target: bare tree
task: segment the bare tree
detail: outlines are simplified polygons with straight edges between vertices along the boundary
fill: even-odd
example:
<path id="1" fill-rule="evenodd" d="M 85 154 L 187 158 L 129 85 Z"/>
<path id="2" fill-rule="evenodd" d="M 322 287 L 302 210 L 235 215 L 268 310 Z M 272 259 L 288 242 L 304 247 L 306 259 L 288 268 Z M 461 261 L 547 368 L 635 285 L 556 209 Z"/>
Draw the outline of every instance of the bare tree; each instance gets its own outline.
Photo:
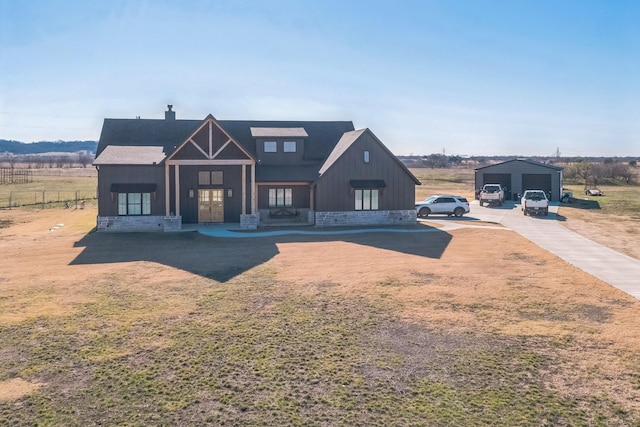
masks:
<path id="1" fill-rule="evenodd" d="M 57 168 L 63 168 L 65 163 L 65 156 L 61 155 L 57 155 L 56 157 L 55 155 L 55 164 Z"/>
<path id="2" fill-rule="evenodd" d="M 584 182 L 585 190 L 588 186 L 588 181 L 591 176 L 592 172 L 593 166 L 592 164 L 585 160 L 581 160 L 571 165 L 571 169 L 575 177 L 581 178 Z"/>
<path id="3" fill-rule="evenodd" d="M 85 168 L 92 162 L 93 156 L 91 152 L 84 150 L 86 151 L 81 151 L 77 153 L 77 160 L 83 168 Z"/>
<path id="4" fill-rule="evenodd" d="M 627 165 L 620 165 L 623 166 L 619 169 L 618 174 L 619 178 L 625 181 L 626 184 L 630 184 L 634 181 L 636 174 L 634 170 L 631 166 Z"/>
<path id="5" fill-rule="evenodd" d="M 10 169 L 15 169 L 16 164 L 18 159 L 13 153 L 7 153 L 6 160 L 8 162 Z"/>
<path id="6" fill-rule="evenodd" d="M 442 154 L 435 153 L 424 157 L 423 161 L 425 165 L 431 168 L 446 168 L 448 165 L 448 159 L 446 155 Z"/>
<path id="7" fill-rule="evenodd" d="M 598 186 L 602 181 L 603 179 L 608 177 L 608 166 L 603 163 L 593 163 L 591 169 L 591 178 L 593 182 L 594 186 Z"/>

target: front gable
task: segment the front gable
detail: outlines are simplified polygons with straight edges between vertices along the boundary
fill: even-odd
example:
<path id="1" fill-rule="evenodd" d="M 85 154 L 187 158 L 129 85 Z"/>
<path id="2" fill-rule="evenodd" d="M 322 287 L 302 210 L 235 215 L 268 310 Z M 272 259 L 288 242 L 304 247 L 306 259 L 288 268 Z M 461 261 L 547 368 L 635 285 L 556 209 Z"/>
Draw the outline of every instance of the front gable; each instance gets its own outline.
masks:
<path id="1" fill-rule="evenodd" d="M 339 168 L 347 169 L 351 175 L 367 175 L 380 168 L 384 169 L 395 168 L 399 169 L 413 181 L 415 185 L 420 185 L 420 182 L 406 167 L 376 136 L 370 129 L 367 128 L 345 133 L 323 164 L 319 171 L 320 178 L 332 169 Z M 365 152 L 368 159 L 365 162 Z"/>
<path id="2" fill-rule="evenodd" d="M 236 141 L 229 135 L 215 119 L 212 115 L 209 115 L 198 129 L 177 147 L 167 160 L 230 160 L 252 160 L 252 156 Z"/>
<path id="3" fill-rule="evenodd" d="M 345 133 L 320 169 L 316 183 L 317 211 L 354 211 L 355 193 L 363 189 L 376 190 L 379 198 L 378 210 L 413 210 L 415 202 L 415 185 L 421 184 L 417 179 L 384 145 L 368 128 Z"/>

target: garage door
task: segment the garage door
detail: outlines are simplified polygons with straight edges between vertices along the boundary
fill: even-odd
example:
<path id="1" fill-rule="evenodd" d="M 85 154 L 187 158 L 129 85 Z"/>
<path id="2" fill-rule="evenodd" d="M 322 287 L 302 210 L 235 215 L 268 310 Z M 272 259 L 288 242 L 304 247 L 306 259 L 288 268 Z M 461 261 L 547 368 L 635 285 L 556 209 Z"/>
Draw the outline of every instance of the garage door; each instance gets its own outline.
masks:
<path id="1" fill-rule="evenodd" d="M 505 190 L 505 197 L 508 201 L 511 197 L 511 190 L 512 186 L 511 181 L 511 174 L 494 174 L 485 173 L 483 176 L 483 181 L 482 185 L 489 184 L 493 184 L 497 183 L 507 190 Z"/>
<path id="2" fill-rule="evenodd" d="M 551 193 L 551 174 L 522 174 L 522 194 L 526 190 L 533 189 L 537 189 L 544 190 L 549 196 Z"/>

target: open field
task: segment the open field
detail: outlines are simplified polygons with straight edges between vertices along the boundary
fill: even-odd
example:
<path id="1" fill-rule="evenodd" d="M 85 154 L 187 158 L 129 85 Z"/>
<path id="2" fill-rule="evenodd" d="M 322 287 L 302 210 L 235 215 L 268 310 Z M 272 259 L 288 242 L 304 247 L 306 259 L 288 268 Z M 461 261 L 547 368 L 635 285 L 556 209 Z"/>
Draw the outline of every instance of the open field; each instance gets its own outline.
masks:
<path id="1" fill-rule="evenodd" d="M 640 426 L 640 302 L 570 266 L 508 230 L 462 229 L 452 232 L 240 239 L 215 239 L 191 233 L 165 234 L 102 234 L 90 232 L 95 223 L 96 209 L 0 210 L 0 247 L 5 260 L 0 268 L 0 425 L 122 426 L 131 425 L 273 425 L 583 426 Z"/>
<path id="2" fill-rule="evenodd" d="M 47 169 L 33 171 L 32 181 L 27 183 L 13 184 L 0 184 L 0 209 L 12 207 L 33 207 L 42 208 L 44 196 L 44 208 L 57 208 L 62 207 L 65 201 L 74 206 L 76 200 L 85 200 L 88 205 L 96 205 L 95 201 L 97 185 L 97 179 L 94 169 L 80 169 Z"/>

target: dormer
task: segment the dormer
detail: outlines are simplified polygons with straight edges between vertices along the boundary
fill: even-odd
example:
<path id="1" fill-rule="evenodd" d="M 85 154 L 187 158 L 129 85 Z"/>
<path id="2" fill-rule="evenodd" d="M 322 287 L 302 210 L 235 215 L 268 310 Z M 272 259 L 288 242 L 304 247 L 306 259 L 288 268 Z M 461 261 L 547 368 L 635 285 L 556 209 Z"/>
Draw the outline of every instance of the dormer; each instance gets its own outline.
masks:
<path id="1" fill-rule="evenodd" d="M 281 128 L 283 127 L 250 127 L 251 134 L 255 141 L 256 145 L 256 154 L 261 164 L 284 165 L 298 164 L 303 161 L 304 147 L 304 143 L 308 135 L 305 129 L 301 127 Z"/>

